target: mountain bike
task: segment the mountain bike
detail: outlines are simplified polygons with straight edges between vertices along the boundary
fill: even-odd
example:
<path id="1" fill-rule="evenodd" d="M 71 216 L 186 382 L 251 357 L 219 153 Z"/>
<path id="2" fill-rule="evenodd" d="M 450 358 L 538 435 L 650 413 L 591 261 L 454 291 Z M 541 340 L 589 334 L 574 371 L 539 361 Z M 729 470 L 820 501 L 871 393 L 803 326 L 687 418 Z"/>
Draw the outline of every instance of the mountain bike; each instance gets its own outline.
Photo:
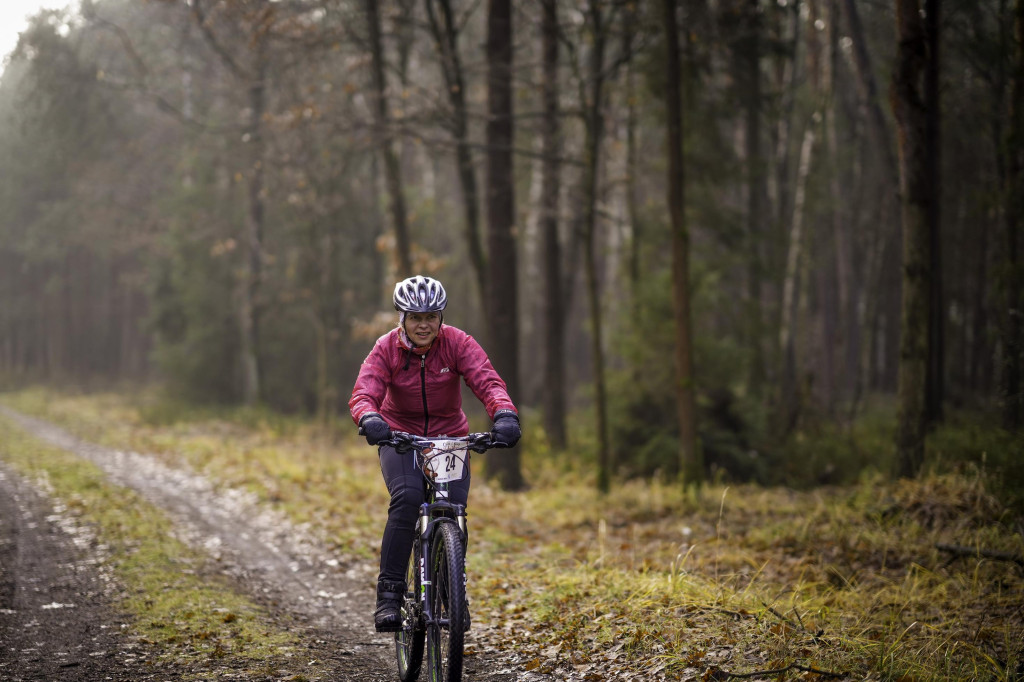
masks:
<path id="1" fill-rule="evenodd" d="M 496 446 L 489 433 L 474 433 L 461 437 L 428 438 L 401 432 L 392 432 L 391 438 L 379 444 L 392 446 L 400 452 L 413 452 L 426 483 L 426 500 L 421 507 L 407 574 L 407 591 L 401 609 L 403 627 L 395 633 L 396 653 L 400 681 L 411 682 L 418 679 L 426 649 L 430 682 L 460 682 L 462 678 L 464 638 L 470 620 L 466 598 L 465 552 L 467 535 L 465 506 L 448 501 L 448 483 L 463 479 L 470 451 L 481 452 Z"/>

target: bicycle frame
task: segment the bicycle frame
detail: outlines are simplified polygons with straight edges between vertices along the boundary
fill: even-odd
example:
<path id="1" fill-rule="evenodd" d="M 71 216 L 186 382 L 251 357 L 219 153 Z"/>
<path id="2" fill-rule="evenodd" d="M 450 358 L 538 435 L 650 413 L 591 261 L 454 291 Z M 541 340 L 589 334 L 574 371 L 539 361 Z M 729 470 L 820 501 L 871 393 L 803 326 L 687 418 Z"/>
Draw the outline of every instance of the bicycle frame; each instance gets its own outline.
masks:
<path id="1" fill-rule="evenodd" d="M 425 438 L 397 432 L 386 443 L 401 451 L 414 450 L 418 466 L 426 482 L 426 498 L 421 506 L 415 534 L 408 585 L 409 597 L 403 608 L 403 627 L 395 636 L 400 678 L 405 682 L 417 679 L 422 661 L 424 642 L 429 647 L 430 682 L 457 682 L 461 680 L 463 639 L 468 618 L 465 602 L 466 575 L 464 563 L 467 532 L 465 507 L 448 500 L 449 481 L 462 479 L 470 451 L 482 452 L 493 445 L 488 433 L 479 433 L 457 438 Z M 438 583 L 438 577 L 446 577 L 448 583 Z M 432 565 L 438 558 L 443 559 L 443 565 Z M 445 530 L 446 526 L 454 529 L 454 533 Z M 435 576 L 435 567 L 442 573 Z"/>

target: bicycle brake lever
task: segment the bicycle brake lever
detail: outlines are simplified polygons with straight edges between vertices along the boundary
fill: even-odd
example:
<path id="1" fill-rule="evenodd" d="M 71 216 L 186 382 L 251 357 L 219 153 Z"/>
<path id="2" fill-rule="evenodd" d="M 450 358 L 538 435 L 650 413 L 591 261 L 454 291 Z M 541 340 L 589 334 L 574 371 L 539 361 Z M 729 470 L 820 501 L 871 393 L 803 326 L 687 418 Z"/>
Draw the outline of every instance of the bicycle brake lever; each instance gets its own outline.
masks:
<path id="1" fill-rule="evenodd" d="M 408 433 L 397 431 L 392 431 L 390 439 L 389 439 L 395 449 L 399 453 L 406 453 L 415 450 L 415 444 L 411 442 L 411 437 Z"/>

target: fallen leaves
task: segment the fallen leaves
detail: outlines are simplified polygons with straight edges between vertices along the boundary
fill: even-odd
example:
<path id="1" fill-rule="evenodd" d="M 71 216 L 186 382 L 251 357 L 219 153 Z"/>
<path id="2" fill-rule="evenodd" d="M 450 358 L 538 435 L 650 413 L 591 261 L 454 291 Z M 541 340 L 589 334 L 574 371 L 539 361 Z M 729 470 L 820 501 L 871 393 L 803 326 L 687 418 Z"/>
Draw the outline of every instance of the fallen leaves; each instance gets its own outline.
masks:
<path id="1" fill-rule="evenodd" d="M 1000 677 L 1021 659 L 1024 621 L 1018 602 L 1024 583 L 1015 564 L 974 557 L 947 565 L 935 545 L 983 546 L 1020 556 L 1024 546 L 978 478 L 936 477 L 887 485 L 874 479 L 849 488 L 805 492 L 749 486 L 734 488 L 727 499 L 713 486 L 696 498 L 657 481 L 628 481 L 604 498 L 578 477 L 561 471 L 524 493 L 508 494 L 475 480 L 471 499 L 470 592 L 474 606 L 474 653 L 492 645 L 513 656 L 522 670 L 553 673 L 570 680 L 690 680 L 779 675 L 817 679 L 849 670 L 851 677 L 917 678 Z M 376 543 L 382 517 L 366 511 L 386 507 L 374 461 L 356 450 L 234 425 L 222 434 L 209 422 L 196 422 L 176 430 L 146 426 L 145 439 L 171 455 L 179 451 L 203 470 L 259 489 L 344 546 Z"/>

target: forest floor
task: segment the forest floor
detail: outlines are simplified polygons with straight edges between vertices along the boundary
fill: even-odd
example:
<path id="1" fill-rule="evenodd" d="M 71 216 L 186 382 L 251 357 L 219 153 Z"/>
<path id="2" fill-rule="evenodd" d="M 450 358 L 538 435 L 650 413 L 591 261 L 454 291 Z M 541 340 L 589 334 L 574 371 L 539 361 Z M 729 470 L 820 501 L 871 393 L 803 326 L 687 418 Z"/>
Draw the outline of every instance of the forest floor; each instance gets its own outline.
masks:
<path id="1" fill-rule="evenodd" d="M 242 491 L 217 488 L 201 475 L 169 467 L 146 455 L 116 450 L 79 440 L 60 427 L 0 406 L 0 416 L 42 443 L 98 466 L 111 484 L 134 492 L 171 518 L 173 534 L 187 546 L 201 549 L 209 560 L 178 554 L 170 558 L 205 585 L 214 585 L 213 594 L 202 595 L 186 608 L 210 611 L 216 629 L 250 616 L 273 646 L 253 657 L 245 651 L 254 644 L 250 635 L 190 627 L 164 638 L 150 632 L 169 629 L 160 624 L 137 628 L 139 616 L 155 618 L 147 609 L 135 614 L 121 604 L 130 586 L 120 584 L 103 540 L 73 508 L 79 506 L 51 497 L 53 471 L 33 480 L 3 461 L 12 449 L 26 446 L 16 433 L 3 432 L 6 451 L 0 457 L 0 679 L 61 681 L 217 679 L 328 680 L 396 680 L 391 636 L 374 634 L 371 623 L 376 567 L 364 557 L 351 557 L 328 552 L 304 531 Z M 490 682 L 545 679 L 540 674 L 517 674 L 509 658 L 473 640 L 471 629 L 469 640 L 477 654 L 467 658 L 465 678 Z M 247 603 L 229 608 L 221 590 L 245 595 Z M 159 589 L 177 591 L 183 588 L 173 575 Z M 191 655 L 169 655 L 166 646 L 191 648 Z M 26 449 L 32 458 L 46 458 L 34 444 Z M 142 601 L 152 603 L 156 595 L 142 595 Z"/>
<path id="2" fill-rule="evenodd" d="M 475 475 L 471 500 L 470 594 L 474 620 L 467 648 L 467 680 L 927 679 L 1024 679 L 1024 537 L 1020 518 L 994 500 L 977 471 L 890 484 L 870 477 L 859 486 L 810 491 L 714 486 L 689 494 L 656 482 L 620 484 L 609 496 L 599 496 L 574 459 L 534 457 L 529 442 L 523 457 L 531 489 L 505 494 Z M 340 431 L 262 413 L 175 413 L 139 397 L 63 395 L 31 391 L 0 396 L 0 635 L 0 680 L 128 680 L 145 679 L 388 680 L 396 678 L 390 638 L 373 633 L 370 621 L 377 546 L 387 501 L 371 449 Z"/>

